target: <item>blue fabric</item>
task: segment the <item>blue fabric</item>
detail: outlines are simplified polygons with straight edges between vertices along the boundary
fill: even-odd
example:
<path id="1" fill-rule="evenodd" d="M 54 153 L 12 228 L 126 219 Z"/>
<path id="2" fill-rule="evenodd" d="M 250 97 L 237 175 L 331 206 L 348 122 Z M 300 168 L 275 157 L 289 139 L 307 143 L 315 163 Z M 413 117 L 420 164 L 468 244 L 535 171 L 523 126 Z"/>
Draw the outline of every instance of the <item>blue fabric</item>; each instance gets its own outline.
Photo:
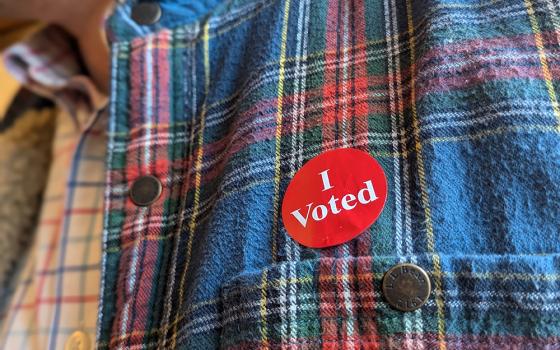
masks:
<path id="1" fill-rule="evenodd" d="M 234 0 L 188 6 L 178 2 L 162 2 L 165 13 L 158 24 L 138 29 L 127 22 L 128 4 L 111 19 L 114 42 L 113 104 L 109 164 L 108 208 L 105 287 L 100 325 L 101 347 L 115 346 L 253 349 L 299 348 L 456 349 L 557 349 L 560 342 L 560 233 L 560 138 L 558 22 L 547 1 L 339 0 Z M 384 210 L 375 224 L 356 238 L 335 248 L 313 249 L 299 245 L 285 230 L 279 210 L 289 182 L 304 163 L 325 151 L 342 147 L 356 147 L 376 157 L 386 174 L 390 193 Z M 414 263 L 428 272 L 434 288 L 426 305 L 411 314 L 393 310 L 383 297 L 381 282 L 385 271 L 401 262 Z M 144 213 L 129 204 L 121 193 L 135 176 L 148 173 L 164 180 L 163 200 Z M 133 222 L 150 222 L 145 231 L 135 230 Z M 141 292 L 129 293 L 121 286 L 141 286 Z"/>

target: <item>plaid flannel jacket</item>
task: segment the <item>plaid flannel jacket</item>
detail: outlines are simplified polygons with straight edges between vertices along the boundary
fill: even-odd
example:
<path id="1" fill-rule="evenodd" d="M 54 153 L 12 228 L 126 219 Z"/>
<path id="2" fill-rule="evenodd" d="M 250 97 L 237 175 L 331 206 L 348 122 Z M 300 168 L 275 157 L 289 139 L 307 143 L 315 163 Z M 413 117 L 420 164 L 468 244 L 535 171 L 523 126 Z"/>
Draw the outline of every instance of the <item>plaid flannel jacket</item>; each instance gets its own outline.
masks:
<path id="1" fill-rule="evenodd" d="M 162 20 L 151 26 L 139 26 L 130 20 L 130 2 L 118 7 L 110 23 L 113 51 L 103 269 L 98 346 L 102 348 L 267 349 L 287 348 L 498 349 L 560 348 L 560 109 L 558 102 L 560 67 L 560 7 L 554 0 L 241 0 L 196 2 L 161 0 Z M 388 177 L 389 199 L 378 221 L 358 238 L 332 249 L 311 249 L 298 245 L 286 234 L 279 211 L 284 191 L 295 172 L 311 157 L 338 147 L 354 147 L 368 152 L 380 161 Z M 434 286 L 429 302 L 416 312 L 405 313 L 390 309 L 379 291 L 382 274 L 398 262 L 413 262 L 429 272 Z M 135 179 L 150 173 L 163 182 L 163 196 L 149 208 L 136 207 L 125 194 Z"/>
<path id="2" fill-rule="evenodd" d="M 558 101 L 560 66 L 560 6 L 553 0 L 209 0 L 202 2 L 159 0 L 163 17 L 153 26 L 140 26 L 131 19 L 131 8 L 137 1 L 119 4 L 109 22 L 112 51 L 112 80 L 108 122 L 107 169 L 97 347 L 124 349 L 174 348 L 193 349 L 560 349 L 560 108 Z M 301 247 L 286 234 L 279 211 L 285 189 L 296 171 L 308 160 L 322 152 L 341 147 L 354 147 L 368 152 L 380 162 L 388 178 L 389 197 L 382 215 L 370 229 L 346 244 L 326 249 Z M 379 284 L 384 273 L 398 262 L 413 262 L 429 272 L 434 287 L 428 303 L 414 312 L 399 312 L 386 305 Z M 126 193 L 139 176 L 150 174 L 161 180 L 164 192 L 150 207 L 136 207 Z"/>

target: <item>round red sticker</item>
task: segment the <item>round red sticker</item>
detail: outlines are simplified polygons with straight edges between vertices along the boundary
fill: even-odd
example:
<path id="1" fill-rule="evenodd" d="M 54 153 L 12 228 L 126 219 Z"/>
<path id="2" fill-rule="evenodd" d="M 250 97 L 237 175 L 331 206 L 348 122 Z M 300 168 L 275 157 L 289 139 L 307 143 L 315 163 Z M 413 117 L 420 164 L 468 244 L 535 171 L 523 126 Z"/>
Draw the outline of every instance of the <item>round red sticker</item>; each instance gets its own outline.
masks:
<path id="1" fill-rule="evenodd" d="M 288 234 L 295 240 L 306 247 L 321 248 L 342 244 L 356 237 L 374 223 L 382 211 L 387 197 L 387 182 L 383 169 L 375 159 L 367 153 L 353 148 L 342 148 L 323 153 L 310 160 L 300 168 L 291 181 L 284 196 L 282 207 L 282 218 Z"/>

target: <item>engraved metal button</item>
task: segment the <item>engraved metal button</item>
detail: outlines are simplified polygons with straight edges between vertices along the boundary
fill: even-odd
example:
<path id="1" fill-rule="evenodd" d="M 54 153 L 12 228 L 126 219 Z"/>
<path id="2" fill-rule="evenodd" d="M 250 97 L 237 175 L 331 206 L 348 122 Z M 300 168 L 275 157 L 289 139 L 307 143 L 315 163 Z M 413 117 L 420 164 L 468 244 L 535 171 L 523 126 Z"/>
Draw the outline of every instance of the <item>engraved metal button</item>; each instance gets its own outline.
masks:
<path id="1" fill-rule="evenodd" d="M 389 305 L 394 308 L 401 311 L 412 311 L 417 309 L 424 305 L 428 299 L 431 291 L 431 283 L 428 275 L 423 269 L 416 265 L 405 263 L 399 264 L 391 268 L 383 277 L 382 288 L 384 296 Z"/>
<path id="2" fill-rule="evenodd" d="M 85 333 L 81 331 L 76 331 L 70 335 L 70 336 L 67 340 L 64 347 L 65 350 L 91 350 L 91 344 L 89 336 Z"/>
<path id="3" fill-rule="evenodd" d="M 160 5 L 156 2 L 140 2 L 133 6 L 131 12 L 131 16 L 133 20 L 137 23 L 141 25 L 150 25 L 155 23 L 160 20 L 161 14 L 161 9 Z"/>
<path id="4" fill-rule="evenodd" d="M 162 187 L 161 183 L 157 177 L 150 175 L 145 175 L 147 176 L 142 176 L 135 180 L 130 190 L 129 195 L 131 199 L 136 205 L 141 206 L 148 206 L 155 202 L 160 196 L 162 191 Z"/>

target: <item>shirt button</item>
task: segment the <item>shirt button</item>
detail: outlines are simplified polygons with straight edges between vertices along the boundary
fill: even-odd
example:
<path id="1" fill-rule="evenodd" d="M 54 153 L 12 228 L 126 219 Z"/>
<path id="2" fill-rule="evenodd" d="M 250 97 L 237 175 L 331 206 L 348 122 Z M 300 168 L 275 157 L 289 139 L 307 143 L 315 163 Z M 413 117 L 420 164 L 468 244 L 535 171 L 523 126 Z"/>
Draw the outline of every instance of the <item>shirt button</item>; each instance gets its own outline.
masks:
<path id="1" fill-rule="evenodd" d="M 129 195 L 134 204 L 138 206 L 148 206 L 155 202 L 160 196 L 162 191 L 162 187 L 161 183 L 157 177 L 150 175 L 146 175 L 140 177 L 135 180 L 129 192 Z"/>
<path id="2" fill-rule="evenodd" d="M 87 350 L 91 349 L 91 343 L 88 335 L 81 331 L 76 331 L 72 333 L 65 343 L 64 350 Z"/>
<path id="3" fill-rule="evenodd" d="M 418 266 L 413 264 L 403 263 L 395 266 L 386 272 L 383 278 L 382 285 L 382 290 L 385 298 L 389 305 L 394 308 L 401 311 L 412 311 L 417 309 L 424 305 L 428 299 L 431 291 L 431 285 L 429 277 L 425 271 Z"/>
<path id="4" fill-rule="evenodd" d="M 131 14 L 132 19 L 137 23 L 141 25 L 150 25 L 156 23 L 160 19 L 161 15 L 161 9 L 160 5 L 156 2 L 141 2 L 136 4 L 132 7 Z"/>

